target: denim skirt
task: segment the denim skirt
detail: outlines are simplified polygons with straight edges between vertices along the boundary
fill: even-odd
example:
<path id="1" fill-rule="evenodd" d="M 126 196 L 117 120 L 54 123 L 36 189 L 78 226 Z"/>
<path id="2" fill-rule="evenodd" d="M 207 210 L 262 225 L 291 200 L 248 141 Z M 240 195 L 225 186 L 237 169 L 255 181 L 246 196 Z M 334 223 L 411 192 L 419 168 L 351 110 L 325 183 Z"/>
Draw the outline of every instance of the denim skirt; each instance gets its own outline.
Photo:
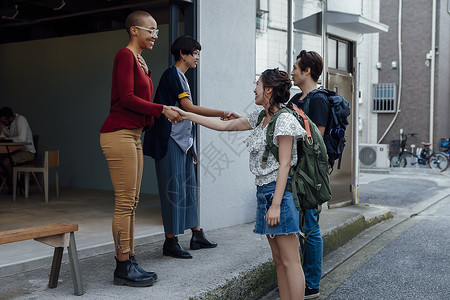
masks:
<path id="1" fill-rule="evenodd" d="M 277 235 L 299 233 L 299 213 L 296 208 L 292 193 L 286 188 L 283 197 L 280 207 L 280 222 L 274 226 L 269 226 L 265 220 L 266 214 L 271 205 L 276 186 L 276 182 L 272 182 L 262 186 L 257 186 L 257 207 L 255 225 L 254 233 L 264 235 Z"/>

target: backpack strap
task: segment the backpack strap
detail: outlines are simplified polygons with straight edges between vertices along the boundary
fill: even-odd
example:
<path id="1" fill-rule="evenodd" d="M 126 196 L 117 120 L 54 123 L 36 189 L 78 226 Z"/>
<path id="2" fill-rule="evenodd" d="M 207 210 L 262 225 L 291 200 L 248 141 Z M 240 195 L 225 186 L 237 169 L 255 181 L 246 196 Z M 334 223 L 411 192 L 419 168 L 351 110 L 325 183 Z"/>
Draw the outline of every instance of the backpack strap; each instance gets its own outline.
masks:
<path id="1" fill-rule="evenodd" d="M 334 120 L 335 124 L 339 124 L 336 114 L 335 109 L 333 104 L 330 104 L 330 113 L 332 116 Z M 327 122 L 330 123 L 330 122 L 331 121 Z M 333 101 L 332 99 L 331 101 Z M 329 125 L 328 123 L 327 125 Z M 330 120 L 330 117 L 329 118 Z"/>
<path id="2" fill-rule="evenodd" d="M 313 141 L 310 128 L 308 119 L 305 114 L 304 111 L 297 107 L 293 106 L 293 108 L 302 118 L 304 122 L 304 129 L 305 129 L 307 133 L 306 135 L 308 144 L 311 145 L 313 144 Z"/>
<path id="3" fill-rule="evenodd" d="M 264 150 L 261 166 L 264 170 L 266 168 L 269 152 L 273 154 L 277 161 L 279 160 L 278 151 L 278 147 L 273 143 L 271 143 L 271 145 L 266 144 L 265 151 Z"/>
<path id="4" fill-rule="evenodd" d="M 261 164 L 261 166 L 264 170 L 266 167 L 267 162 L 269 151 L 277 158 L 278 161 L 278 151 L 273 143 L 269 146 L 267 142 L 266 143 L 265 151 L 263 154 L 263 160 Z M 263 120 L 266 115 L 266 111 L 264 110 L 262 110 L 259 115 L 256 124 L 256 126 L 259 126 Z M 265 126 L 270 126 L 268 125 L 272 122 L 272 118 L 267 125 Z M 266 129 L 269 130 L 269 127 Z"/>
<path id="5" fill-rule="evenodd" d="M 278 162 L 279 158 L 278 152 L 278 148 L 273 142 L 273 134 L 278 116 L 282 113 L 285 112 L 290 112 L 288 108 L 284 107 L 282 107 L 273 114 L 268 124 L 267 125 L 266 142 L 265 151 L 264 150 L 261 166 L 264 170 L 266 168 L 267 160 L 268 160 L 269 152 L 272 153 L 277 160 Z"/>
<path id="6" fill-rule="evenodd" d="M 259 113 L 258 118 L 256 124 L 257 127 L 263 120 L 265 116 L 266 115 L 265 110 L 263 110 Z"/>

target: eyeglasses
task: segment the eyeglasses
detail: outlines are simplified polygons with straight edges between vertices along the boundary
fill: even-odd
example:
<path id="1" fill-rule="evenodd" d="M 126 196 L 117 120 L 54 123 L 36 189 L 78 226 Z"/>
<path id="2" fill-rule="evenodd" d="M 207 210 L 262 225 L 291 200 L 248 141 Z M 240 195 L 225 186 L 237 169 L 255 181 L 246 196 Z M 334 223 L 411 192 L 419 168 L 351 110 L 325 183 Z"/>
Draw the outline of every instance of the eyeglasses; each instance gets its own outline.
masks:
<path id="1" fill-rule="evenodd" d="M 136 28 L 148 31 L 152 36 L 158 36 L 159 30 L 160 29 L 151 29 L 135 25 L 133 26 L 136 27 Z"/>

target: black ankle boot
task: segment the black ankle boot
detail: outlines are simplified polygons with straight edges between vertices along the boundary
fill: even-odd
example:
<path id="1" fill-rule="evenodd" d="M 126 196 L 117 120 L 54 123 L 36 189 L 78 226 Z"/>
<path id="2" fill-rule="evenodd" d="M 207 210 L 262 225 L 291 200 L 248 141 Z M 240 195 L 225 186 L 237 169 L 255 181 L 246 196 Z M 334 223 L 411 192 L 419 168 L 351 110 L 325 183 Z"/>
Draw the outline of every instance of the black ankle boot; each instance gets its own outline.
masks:
<path id="1" fill-rule="evenodd" d="M 132 256 L 130 256 L 130 260 L 138 271 L 149 276 L 153 277 L 154 281 L 158 280 L 157 279 L 157 274 L 155 272 L 149 271 L 144 270 L 138 263 L 134 255 Z"/>
<path id="2" fill-rule="evenodd" d="M 202 248 L 213 248 L 217 247 L 218 244 L 210 241 L 206 238 L 202 228 L 198 231 L 196 230 L 192 230 L 192 237 L 190 243 L 190 249 L 192 250 L 196 250 Z"/>
<path id="3" fill-rule="evenodd" d="M 124 261 L 119 261 L 116 257 L 116 268 L 114 272 L 114 285 L 125 285 L 135 287 L 145 287 L 153 285 L 154 281 L 153 277 L 140 272 L 136 268 L 134 264 L 130 260 Z"/>
<path id="4" fill-rule="evenodd" d="M 163 255 L 177 258 L 186 259 L 191 259 L 192 255 L 183 249 L 181 245 L 178 242 L 178 241 L 177 237 L 170 238 L 166 237 L 163 247 Z"/>

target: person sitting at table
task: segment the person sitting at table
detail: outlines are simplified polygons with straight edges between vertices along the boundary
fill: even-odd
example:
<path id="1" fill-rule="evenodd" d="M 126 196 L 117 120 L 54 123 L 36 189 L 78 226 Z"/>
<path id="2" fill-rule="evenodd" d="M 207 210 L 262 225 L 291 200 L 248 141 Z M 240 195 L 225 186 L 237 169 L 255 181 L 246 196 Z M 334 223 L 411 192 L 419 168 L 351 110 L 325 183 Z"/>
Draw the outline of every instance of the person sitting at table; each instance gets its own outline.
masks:
<path id="1" fill-rule="evenodd" d="M 19 114 L 14 114 L 13 110 L 9 107 L 4 107 L 0 109 L 0 123 L 4 126 L 0 135 L 0 139 L 10 139 L 14 142 L 28 142 L 32 145 L 24 145 L 21 149 L 11 153 L 10 157 L 6 154 L 0 157 L 0 174 L 6 178 L 6 183 L 8 187 L 8 191 L 7 194 L 12 194 L 13 190 L 13 165 L 11 165 L 11 159 L 14 165 L 30 162 L 34 160 L 36 151 L 33 141 L 33 135 L 27 120 L 25 117 Z"/>

